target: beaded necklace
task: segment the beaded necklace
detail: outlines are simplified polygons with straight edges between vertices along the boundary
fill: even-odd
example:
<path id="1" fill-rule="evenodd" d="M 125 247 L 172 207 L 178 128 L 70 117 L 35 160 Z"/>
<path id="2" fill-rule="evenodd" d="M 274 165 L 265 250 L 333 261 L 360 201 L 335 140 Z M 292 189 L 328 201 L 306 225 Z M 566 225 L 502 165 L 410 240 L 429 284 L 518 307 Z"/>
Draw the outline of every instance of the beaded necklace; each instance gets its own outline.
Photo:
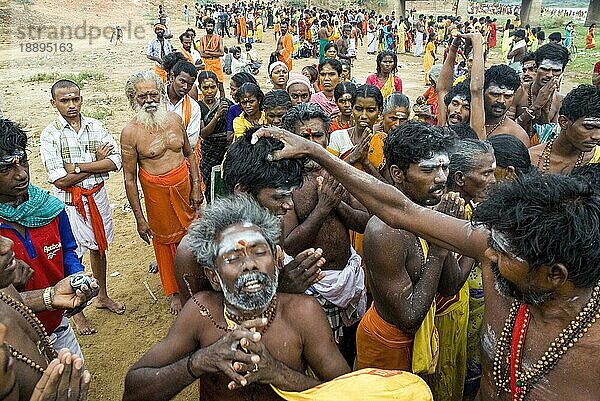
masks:
<path id="1" fill-rule="evenodd" d="M 34 330 L 40 339 L 37 343 L 38 351 L 46 360 L 48 362 L 56 357 L 56 352 L 53 347 L 51 342 L 43 325 L 30 308 L 1 291 L 0 293 L 0 299 L 10 307 L 17 311 L 28 323 Z M 43 373 L 45 369 L 30 358 L 9 344 L 8 345 L 9 351 L 14 358 L 26 364 L 34 370 Z"/>
<path id="2" fill-rule="evenodd" d="M 530 317 L 529 309 L 519 301 L 514 300 L 497 345 L 493 365 L 493 377 L 497 390 L 497 397 L 503 392 L 510 392 L 512 401 L 523 401 L 528 393 L 540 379 L 553 369 L 566 352 L 576 344 L 585 334 L 595 321 L 600 318 L 600 282 L 594 287 L 590 299 L 580 312 L 559 335 L 551 344 L 540 360 L 535 363 L 530 367 L 523 369 L 521 363 Z"/>
<path id="3" fill-rule="evenodd" d="M 552 150 L 553 145 L 555 140 L 556 140 L 557 136 L 554 136 L 545 146 L 537 161 L 537 167 L 540 168 L 540 163 L 543 158 L 543 164 L 541 170 L 543 174 L 549 173 L 550 161 L 550 157 Z M 583 163 L 583 160 L 585 152 L 581 151 L 575 164 L 574 168 L 580 167 Z"/>
<path id="4" fill-rule="evenodd" d="M 491 126 L 491 124 L 485 124 L 486 130 L 486 135 L 489 136 L 499 127 L 505 122 L 506 118 L 506 112 L 501 118 L 498 123 L 494 124 L 492 129 L 487 132 L 487 127 Z"/>
<path id="5" fill-rule="evenodd" d="M 224 317 L 227 323 L 228 320 L 238 324 L 246 320 L 250 320 L 260 318 L 267 318 L 267 325 L 259 331 L 263 334 L 267 331 L 275 317 L 278 304 L 277 295 L 276 293 L 273 297 L 269 306 L 260 316 L 251 316 L 239 317 L 232 315 L 224 306 Z M 234 330 L 229 325 L 226 327 L 219 324 L 216 321 L 208 308 L 198 302 L 194 295 L 192 296 L 192 300 L 199 309 L 201 315 L 208 317 L 213 325 L 218 329 L 227 332 Z"/>

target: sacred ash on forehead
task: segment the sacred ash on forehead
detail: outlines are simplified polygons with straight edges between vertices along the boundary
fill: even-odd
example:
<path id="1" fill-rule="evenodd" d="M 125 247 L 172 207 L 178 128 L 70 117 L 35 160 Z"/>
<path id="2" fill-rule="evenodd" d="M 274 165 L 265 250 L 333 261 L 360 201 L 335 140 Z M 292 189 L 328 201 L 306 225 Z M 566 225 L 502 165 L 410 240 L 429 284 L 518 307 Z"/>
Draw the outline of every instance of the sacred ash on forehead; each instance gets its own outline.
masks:
<path id="1" fill-rule="evenodd" d="M 545 59 L 540 63 L 539 68 L 557 70 L 562 70 L 563 66 L 561 62 L 553 60 Z"/>
<path id="2" fill-rule="evenodd" d="M 441 166 L 448 166 L 450 162 L 449 158 L 447 153 L 443 152 L 435 152 L 431 158 L 421 160 L 418 164 L 420 167 L 429 168 L 433 168 Z"/>
<path id="3" fill-rule="evenodd" d="M 244 229 L 246 230 L 234 231 L 221 238 L 218 249 L 218 257 L 226 253 L 227 253 L 244 249 L 250 244 L 267 242 L 264 237 L 259 231 Z M 245 228 L 249 228 L 253 226 L 251 223 L 244 223 L 241 225 Z"/>

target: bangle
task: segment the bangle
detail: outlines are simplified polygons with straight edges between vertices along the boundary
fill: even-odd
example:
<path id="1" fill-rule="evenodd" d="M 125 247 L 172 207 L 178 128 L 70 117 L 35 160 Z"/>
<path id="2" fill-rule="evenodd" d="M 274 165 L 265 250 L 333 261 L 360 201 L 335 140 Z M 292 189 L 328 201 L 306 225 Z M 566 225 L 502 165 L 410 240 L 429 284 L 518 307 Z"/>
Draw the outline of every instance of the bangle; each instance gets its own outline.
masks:
<path id="1" fill-rule="evenodd" d="M 195 375 L 192 370 L 192 360 L 193 352 L 190 352 L 187 359 L 187 368 L 188 374 L 195 380 L 197 380 L 201 377 Z"/>
<path id="2" fill-rule="evenodd" d="M 43 295 L 43 300 L 46 310 L 50 311 L 54 310 L 54 308 L 52 304 L 52 299 L 54 295 L 55 292 L 53 287 L 48 287 L 44 290 Z"/>

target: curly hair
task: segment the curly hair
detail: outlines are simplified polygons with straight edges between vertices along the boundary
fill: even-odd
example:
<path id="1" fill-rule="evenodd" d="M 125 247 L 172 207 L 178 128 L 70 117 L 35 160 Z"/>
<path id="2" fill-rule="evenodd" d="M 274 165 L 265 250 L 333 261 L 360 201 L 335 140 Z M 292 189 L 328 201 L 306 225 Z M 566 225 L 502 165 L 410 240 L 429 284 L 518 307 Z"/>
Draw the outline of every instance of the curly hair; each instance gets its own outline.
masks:
<path id="1" fill-rule="evenodd" d="M 248 130 L 229 147 L 222 166 L 222 173 L 225 194 L 234 194 L 235 185 L 239 184 L 247 192 L 256 197 L 263 188 L 284 188 L 301 187 L 303 180 L 305 159 L 285 159 L 274 161 L 268 161 L 267 158 L 272 152 L 283 148 L 283 143 L 273 138 L 260 138 L 256 144 L 252 145 L 251 140 L 253 134 L 260 127 L 255 127 Z"/>
<path id="2" fill-rule="evenodd" d="M 559 114 L 567 117 L 570 121 L 574 122 L 581 118 L 592 117 L 600 118 L 600 88 L 596 86 L 587 84 L 582 84 L 570 91 L 565 97 L 559 110 Z"/>
<path id="3" fill-rule="evenodd" d="M 527 261 L 531 272 L 544 265 L 549 266 L 556 263 L 563 263 L 568 271 L 570 281 L 578 288 L 589 288 L 595 285 L 600 278 L 600 248 L 598 244 L 598 228 L 600 224 L 600 198 L 591 185 L 576 177 L 537 174 L 519 177 L 514 181 L 501 184 L 491 192 L 485 201 L 478 205 L 472 216 L 473 222 L 502 233 L 509 240 L 513 253 Z"/>
<path id="4" fill-rule="evenodd" d="M 466 79 L 466 80 L 458 84 L 453 86 L 449 92 L 445 95 L 444 100 L 446 107 L 448 107 L 454 98 L 458 96 L 458 97 L 463 98 L 470 103 L 471 101 L 470 83 L 470 79 Z"/>
<path id="5" fill-rule="evenodd" d="M 331 124 L 331 118 L 323 110 L 319 105 L 312 103 L 300 103 L 288 110 L 288 111 L 283 117 L 282 128 L 294 133 L 296 123 L 299 122 L 303 123 L 311 119 L 322 119 L 326 134 L 329 133 L 329 128 Z"/>
<path id="6" fill-rule="evenodd" d="M 20 150 L 25 151 L 28 140 L 27 134 L 23 127 L 16 123 L 8 119 L 0 118 L 0 154 L 5 155 L 11 154 L 16 150 Z"/>
<path id="7" fill-rule="evenodd" d="M 281 231 L 281 225 L 279 219 L 257 203 L 254 199 L 246 194 L 239 194 L 221 198 L 211 203 L 205 210 L 201 219 L 195 220 L 191 225 L 187 234 L 189 244 L 199 264 L 214 269 L 218 250 L 216 239 L 221 232 L 232 225 L 249 223 L 259 228 L 260 232 L 267 242 L 274 254 Z"/>
<path id="8" fill-rule="evenodd" d="M 400 126 L 396 127 L 390 131 L 384 141 L 384 155 L 388 166 L 397 165 L 402 171 L 406 172 L 411 164 L 417 163 L 422 160 L 430 158 L 437 152 L 449 152 L 453 142 L 451 137 L 446 134 L 441 128 L 427 123 L 415 121 L 409 121 Z"/>
<path id="9" fill-rule="evenodd" d="M 484 78 L 484 92 L 493 83 L 501 87 L 504 87 L 509 89 L 515 91 L 520 87 L 521 81 L 519 76 L 516 71 L 507 65 L 500 64 L 502 65 L 495 65 L 489 68 L 485 71 Z"/>
<path id="10" fill-rule="evenodd" d="M 534 54 L 536 65 L 539 67 L 543 60 L 549 60 L 561 63 L 563 71 L 569 61 L 569 51 L 563 46 L 559 44 L 553 43 L 548 43 L 538 48 Z"/>

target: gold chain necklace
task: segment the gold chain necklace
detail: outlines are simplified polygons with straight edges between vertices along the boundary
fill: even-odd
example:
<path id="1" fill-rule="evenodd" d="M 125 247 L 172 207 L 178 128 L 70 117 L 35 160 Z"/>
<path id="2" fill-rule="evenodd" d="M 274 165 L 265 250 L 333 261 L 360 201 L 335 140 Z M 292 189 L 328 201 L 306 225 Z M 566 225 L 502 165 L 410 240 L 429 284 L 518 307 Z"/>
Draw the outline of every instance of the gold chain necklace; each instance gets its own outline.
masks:
<path id="1" fill-rule="evenodd" d="M 569 349 L 573 347 L 585 334 L 595 321 L 600 318 L 600 282 L 598 282 L 592 292 L 590 299 L 580 312 L 554 340 L 539 361 L 524 370 L 515 364 L 516 382 L 516 390 L 513 396 L 513 401 L 522 401 L 537 382 L 556 366 L 559 361 Z M 497 344 L 493 365 L 493 378 L 497 391 L 499 397 L 502 391 L 511 392 L 510 385 L 511 343 L 519 310 L 522 305 L 520 301 L 514 300 Z M 516 348 L 519 359 L 523 352 L 527 329 L 522 327 Z M 525 310 L 525 318 L 529 320 L 529 311 Z M 517 365 L 521 365 L 520 360 Z"/>

